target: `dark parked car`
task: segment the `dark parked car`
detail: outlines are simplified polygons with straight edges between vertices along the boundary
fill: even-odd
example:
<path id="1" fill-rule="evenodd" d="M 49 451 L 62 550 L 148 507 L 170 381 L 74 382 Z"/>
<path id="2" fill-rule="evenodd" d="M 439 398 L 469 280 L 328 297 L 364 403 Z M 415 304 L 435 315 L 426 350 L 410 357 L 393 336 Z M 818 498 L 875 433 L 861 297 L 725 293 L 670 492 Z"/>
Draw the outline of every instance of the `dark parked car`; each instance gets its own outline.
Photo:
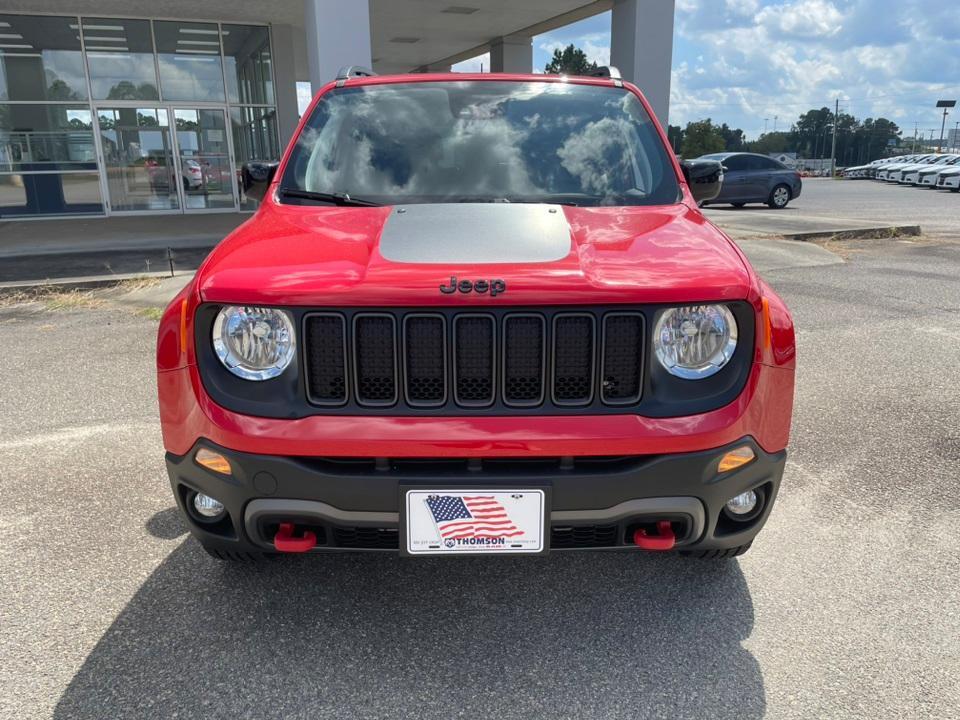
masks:
<path id="1" fill-rule="evenodd" d="M 782 209 L 793 199 L 800 195 L 802 186 L 800 174 L 773 159 L 763 155 L 740 152 L 736 153 L 718 153 L 705 155 L 698 159 L 721 161 L 725 169 L 721 193 L 708 204 L 719 204 L 728 203 L 740 208 L 747 203 L 765 203 L 775 209 Z"/>

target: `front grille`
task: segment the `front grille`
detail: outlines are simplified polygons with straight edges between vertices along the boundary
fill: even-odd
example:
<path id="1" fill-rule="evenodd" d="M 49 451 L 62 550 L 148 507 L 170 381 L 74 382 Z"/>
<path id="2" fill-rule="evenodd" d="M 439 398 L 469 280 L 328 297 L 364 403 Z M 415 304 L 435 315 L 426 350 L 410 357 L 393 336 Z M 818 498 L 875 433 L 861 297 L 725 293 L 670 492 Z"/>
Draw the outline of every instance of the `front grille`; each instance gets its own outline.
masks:
<path id="1" fill-rule="evenodd" d="M 305 372 L 308 399 L 315 405 L 348 405 L 358 409 L 400 406 L 416 410 L 501 410 L 551 407 L 569 410 L 637 405 L 643 392 L 644 314 L 620 310 L 526 311 L 499 309 L 490 312 L 426 311 L 412 309 L 306 313 L 303 325 Z"/>

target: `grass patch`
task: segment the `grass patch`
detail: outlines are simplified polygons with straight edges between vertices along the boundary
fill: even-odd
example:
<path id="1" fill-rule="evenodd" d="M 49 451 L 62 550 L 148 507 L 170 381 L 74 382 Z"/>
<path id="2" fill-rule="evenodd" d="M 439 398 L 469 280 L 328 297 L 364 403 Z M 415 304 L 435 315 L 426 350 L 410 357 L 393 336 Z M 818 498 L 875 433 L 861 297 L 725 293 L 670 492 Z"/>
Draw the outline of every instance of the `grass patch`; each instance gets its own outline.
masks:
<path id="1" fill-rule="evenodd" d="M 109 289 L 113 290 L 127 292 L 146 289 L 155 287 L 161 284 L 161 278 L 145 276 L 142 276 L 119 281 Z"/>
<path id="2" fill-rule="evenodd" d="M 102 308 L 106 303 L 102 298 L 98 297 L 91 291 L 75 289 L 67 291 L 53 291 L 36 299 L 42 303 L 47 310 L 54 311 Z"/>
<path id="3" fill-rule="evenodd" d="M 146 318 L 154 321 L 158 321 L 163 317 L 164 309 L 160 307 L 147 307 L 136 310 L 135 315 Z"/>

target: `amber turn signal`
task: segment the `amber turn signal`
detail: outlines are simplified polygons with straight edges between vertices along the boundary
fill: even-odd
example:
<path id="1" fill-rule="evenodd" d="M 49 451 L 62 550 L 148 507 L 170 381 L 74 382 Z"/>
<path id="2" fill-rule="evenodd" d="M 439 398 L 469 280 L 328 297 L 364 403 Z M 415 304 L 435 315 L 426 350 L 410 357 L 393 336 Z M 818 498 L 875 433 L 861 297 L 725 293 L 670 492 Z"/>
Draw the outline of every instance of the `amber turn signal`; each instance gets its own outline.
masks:
<path id="1" fill-rule="evenodd" d="M 753 461 L 756 457 L 754 451 L 748 446 L 741 446 L 728 452 L 721 457 L 718 467 L 718 472 L 723 473 L 739 468 Z"/>
<path id="2" fill-rule="evenodd" d="M 232 471 L 229 461 L 221 454 L 205 448 L 199 448 L 195 455 L 195 461 L 200 465 L 214 472 L 226 475 L 230 475 Z"/>

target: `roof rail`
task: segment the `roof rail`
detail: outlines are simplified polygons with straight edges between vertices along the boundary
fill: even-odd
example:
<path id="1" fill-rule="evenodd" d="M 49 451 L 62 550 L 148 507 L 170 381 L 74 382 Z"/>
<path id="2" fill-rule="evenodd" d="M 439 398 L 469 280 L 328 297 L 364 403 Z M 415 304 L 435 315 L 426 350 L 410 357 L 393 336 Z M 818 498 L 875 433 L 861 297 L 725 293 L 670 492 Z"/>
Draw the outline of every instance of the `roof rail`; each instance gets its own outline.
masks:
<path id="1" fill-rule="evenodd" d="M 608 78 L 612 79 L 617 87 L 622 87 L 622 77 L 618 68 L 614 66 L 599 66 L 595 69 L 588 73 L 588 77 L 593 77 Z"/>
<path id="2" fill-rule="evenodd" d="M 377 76 L 373 70 L 362 66 L 352 65 L 341 67 L 335 78 L 337 87 L 342 87 L 346 80 L 355 77 Z"/>

